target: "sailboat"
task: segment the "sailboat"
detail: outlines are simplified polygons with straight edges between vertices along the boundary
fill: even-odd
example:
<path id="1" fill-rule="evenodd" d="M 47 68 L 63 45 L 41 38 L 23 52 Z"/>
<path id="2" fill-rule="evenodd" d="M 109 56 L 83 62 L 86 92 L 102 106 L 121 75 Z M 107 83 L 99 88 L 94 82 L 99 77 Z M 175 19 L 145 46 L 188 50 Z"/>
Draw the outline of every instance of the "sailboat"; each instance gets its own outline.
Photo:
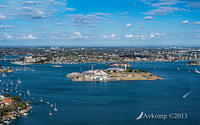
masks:
<path id="1" fill-rule="evenodd" d="M 57 112 L 58 110 L 56 107 L 56 102 L 54 105 L 54 111 Z"/>
<path id="2" fill-rule="evenodd" d="M 2 77 L 6 77 L 6 75 L 4 74 L 2 74 Z"/>
<path id="3" fill-rule="evenodd" d="M 49 111 L 49 116 L 52 116 L 53 115 L 51 111 Z"/>
<path id="4" fill-rule="evenodd" d="M 40 102 L 43 102 L 43 99 L 41 97 Z"/>
<path id="5" fill-rule="evenodd" d="M 195 67 L 195 72 L 198 73 L 200 73 L 200 71 L 198 71 Z"/>
<path id="6" fill-rule="evenodd" d="M 47 102 L 45 103 L 48 105 L 51 103 Z"/>
<path id="7" fill-rule="evenodd" d="M 18 85 L 19 84 L 22 82 L 19 78 L 17 81 Z"/>

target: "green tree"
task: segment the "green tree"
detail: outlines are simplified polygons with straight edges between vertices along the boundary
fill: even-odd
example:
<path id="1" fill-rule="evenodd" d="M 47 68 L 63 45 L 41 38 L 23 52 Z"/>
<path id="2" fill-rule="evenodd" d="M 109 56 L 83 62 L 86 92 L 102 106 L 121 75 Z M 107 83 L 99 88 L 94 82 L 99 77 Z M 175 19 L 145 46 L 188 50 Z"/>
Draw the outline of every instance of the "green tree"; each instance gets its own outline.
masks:
<path id="1" fill-rule="evenodd" d="M 133 70 L 132 69 L 127 67 L 126 70 L 126 72 L 133 72 Z"/>
<path id="2" fill-rule="evenodd" d="M 20 104 L 19 102 L 19 106 L 23 109 L 27 108 L 26 107 L 26 105 L 25 104 L 21 102 Z"/>
<path id="3" fill-rule="evenodd" d="M 9 94 L 5 94 L 5 95 L 3 96 L 7 98 L 11 96 Z"/>
<path id="4" fill-rule="evenodd" d="M 15 96 L 11 98 L 17 102 L 21 102 L 22 100 L 19 96 Z"/>

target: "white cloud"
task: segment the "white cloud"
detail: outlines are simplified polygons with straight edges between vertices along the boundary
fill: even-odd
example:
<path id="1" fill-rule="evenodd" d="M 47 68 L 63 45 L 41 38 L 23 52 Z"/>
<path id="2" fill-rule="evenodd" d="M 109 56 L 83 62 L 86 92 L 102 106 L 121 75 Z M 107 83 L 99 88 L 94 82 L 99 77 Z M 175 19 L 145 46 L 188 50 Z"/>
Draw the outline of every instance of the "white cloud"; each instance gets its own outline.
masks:
<path id="1" fill-rule="evenodd" d="M 24 4 L 35 5 L 33 4 L 43 3 L 41 2 L 37 1 L 39 2 L 35 1 L 24 1 Z"/>
<path id="2" fill-rule="evenodd" d="M 117 36 L 113 33 L 112 32 L 111 38 L 115 38 Z"/>
<path id="3" fill-rule="evenodd" d="M 90 38 L 88 36 L 84 36 L 81 32 L 75 31 L 77 32 L 73 32 L 73 34 L 68 38 L 73 39 L 85 39 Z"/>
<path id="4" fill-rule="evenodd" d="M 6 19 L 6 16 L 0 14 L 0 20 Z"/>
<path id="5" fill-rule="evenodd" d="M 0 25 L 0 29 L 4 29 L 11 28 L 11 26 L 4 25 Z"/>
<path id="6" fill-rule="evenodd" d="M 200 22 L 194 22 L 195 25 L 200 25 Z"/>
<path id="7" fill-rule="evenodd" d="M 127 25 L 126 23 L 126 27 L 132 27 L 132 24 L 128 23 Z"/>
<path id="8" fill-rule="evenodd" d="M 108 39 L 110 37 L 106 35 L 102 35 L 101 38 L 102 39 Z"/>
<path id="9" fill-rule="evenodd" d="M 187 5 L 186 7 L 199 8 L 200 8 L 200 2 L 192 1 L 194 2 L 187 2 L 186 1 Z"/>
<path id="10" fill-rule="evenodd" d="M 189 22 L 189 20 L 186 20 L 182 21 L 182 24 L 188 24 Z"/>
<path id="11" fill-rule="evenodd" d="M 34 9 L 32 12 L 31 16 L 34 18 L 40 18 L 44 17 L 44 12 L 38 9 Z"/>
<path id="12" fill-rule="evenodd" d="M 104 39 L 118 39 L 120 38 L 116 38 L 116 34 L 114 33 L 113 32 L 110 36 L 108 35 L 103 35 L 99 38 Z"/>
<path id="13" fill-rule="evenodd" d="M 37 37 L 32 35 L 33 34 L 28 34 L 28 36 L 23 36 L 20 38 L 25 39 L 33 39 L 31 40 L 37 39 Z"/>
<path id="14" fill-rule="evenodd" d="M 0 4 L 0 8 L 5 8 L 7 6 L 1 5 Z"/>
<path id="15" fill-rule="evenodd" d="M 4 35 L 6 39 L 13 39 L 13 36 L 10 35 L 6 33 Z"/>
<path id="16" fill-rule="evenodd" d="M 63 26 L 65 24 L 58 22 L 60 23 L 57 23 L 58 26 Z"/>
<path id="17" fill-rule="evenodd" d="M 133 34 L 127 34 L 123 37 L 128 38 L 133 38 L 134 37 Z"/>
<path id="18" fill-rule="evenodd" d="M 144 14 L 153 15 L 167 15 L 167 14 L 179 11 L 189 11 L 188 9 L 184 9 L 185 5 L 187 5 L 188 2 L 179 0 L 141 0 L 141 1 L 150 6 L 154 8 L 149 11 L 144 13 Z M 180 5 L 181 3 L 181 7 Z"/>
<path id="19" fill-rule="evenodd" d="M 104 13 L 98 12 L 100 13 L 93 13 L 96 15 L 104 16 L 108 16 L 112 14 L 108 13 Z"/>
<path id="20" fill-rule="evenodd" d="M 69 15 L 67 16 L 71 17 L 73 21 L 75 26 L 83 27 L 81 26 L 92 27 L 97 26 L 97 23 L 101 21 L 101 22 L 106 20 L 106 18 L 93 14 L 84 15 L 82 14 L 76 14 L 74 15 Z"/>
<path id="21" fill-rule="evenodd" d="M 149 11 L 144 13 L 144 14 L 153 15 L 168 15 L 166 14 L 172 13 L 176 11 L 187 11 L 189 10 L 178 8 L 179 7 L 167 6 L 162 6 L 160 7 L 159 7 L 155 9 L 153 9 Z"/>
<path id="22" fill-rule="evenodd" d="M 155 36 L 159 37 L 164 36 L 165 36 L 165 33 L 155 33 Z"/>
<path id="23" fill-rule="evenodd" d="M 154 18 L 151 16 L 147 16 L 143 18 L 146 20 L 152 20 Z"/>
<path id="24" fill-rule="evenodd" d="M 73 8 L 66 8 L 67 11 L 75 11 L 77 9 Z"/>

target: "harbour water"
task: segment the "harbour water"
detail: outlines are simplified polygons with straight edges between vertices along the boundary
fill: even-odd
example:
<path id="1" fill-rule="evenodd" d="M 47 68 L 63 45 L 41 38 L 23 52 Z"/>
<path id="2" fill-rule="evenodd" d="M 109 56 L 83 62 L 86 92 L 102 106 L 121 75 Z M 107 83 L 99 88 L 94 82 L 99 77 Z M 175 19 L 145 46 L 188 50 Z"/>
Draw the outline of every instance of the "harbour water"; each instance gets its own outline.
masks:
<path id="1" fill-rule="evenodd" d="M 26 116 L 22 116 L 11 123 L 11 125 L 88 125 L 156 125 L 175 125 L 179 124 L 184 125 L 198 125 L 200 121 L 200 113 L 198 112 L 200 108 L 200 74 L 195 73 L 194 70 L 196 68 L 200 70 L 200 66 L 187 66 L 185 62 L 149 62 L 133 63 L 133 69 L 140 69 L 149 71 L 164 78 L 164 80 L 148 81 L 124 81 L 102 82 L 73 82 L 66 77 L 66 73 L 79 72 L 81 66 L 81 70 L 87 70 L 91 69 L 91 64 L 64 64 L 60 68 L 52 67 L 52 64 L 45 64 L 22 66 L 11 64 L 10 61 L 4 61 L 0 60 L 0 65 L 10 66 L 11 68 L 22 67 L 27 67 L 35 70 L 26 70 L 28 71 L 20 70 L 9 74 L 5 77 L 0 76 L 1 81 L 12 80 L 15 84 L 19 78 L 22 81 L 18 87 L 23 91 L 29 90 L 33 99 L 31 104 L 32 108 L 31 112 Z M 182 113 L 187 113 L 188 117 L 184 119 L 150 119 L 147 118 L 136 120 L 141 112 L 159 114 Z M 55 104 L 58 110 L 56 113 L 51 106 L 46 104 L 46 102 L 50 102 L 50 104 Z M 96 64 L 95 68 L 105 68 L 106 64 Z M 49 111 L 51 111 L 53 115 L 49 116 Z M 40 102 L 41 96 L 44 102 Z"/>

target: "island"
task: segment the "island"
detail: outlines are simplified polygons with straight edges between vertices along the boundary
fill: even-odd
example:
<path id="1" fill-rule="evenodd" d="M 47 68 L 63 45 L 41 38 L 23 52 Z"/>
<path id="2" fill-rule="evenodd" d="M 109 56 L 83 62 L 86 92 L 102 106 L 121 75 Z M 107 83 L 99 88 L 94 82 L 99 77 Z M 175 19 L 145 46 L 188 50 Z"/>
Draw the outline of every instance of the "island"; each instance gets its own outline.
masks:
<path id="1" fill-rule="evenodd" d="M 133 70 L 132 68 L 128 67 L 123 68 L 115 67 L 111 67 L 107 69 L 103 70 L 98 70 L 100 69 L 95 70 L 94 71 L 93 66 L 91 70 L 82 72 L 83 73 L 78 72 L 74 72 L 66 75 L 66 77 L 67 77 L 73 81 L 112 81 L 129 80 L 160 80 L 164 79 L 151 73 L 147 71 L 139 70 Z"/>
<path id="2" fill-rule="evenodd" d="M 2 123 L 8 124 L 13 120 L 17 119 L 16 118 L 21 116 L 22 115 L 27 115 L 28 111 L 32 108 L 29 104 L 31 103 L 27 101 L 28 102 L 23 102 L 21 98 L 18 96 L 10 97 L 9 93 L 4 95 L 0 95 L 0 124 L 4 124 Z"/>
<path id="3" fill-rule="evenodd" d="M 194 61 L 186 63 L 189 65 L 200 65 L 200 62 Z"/>

